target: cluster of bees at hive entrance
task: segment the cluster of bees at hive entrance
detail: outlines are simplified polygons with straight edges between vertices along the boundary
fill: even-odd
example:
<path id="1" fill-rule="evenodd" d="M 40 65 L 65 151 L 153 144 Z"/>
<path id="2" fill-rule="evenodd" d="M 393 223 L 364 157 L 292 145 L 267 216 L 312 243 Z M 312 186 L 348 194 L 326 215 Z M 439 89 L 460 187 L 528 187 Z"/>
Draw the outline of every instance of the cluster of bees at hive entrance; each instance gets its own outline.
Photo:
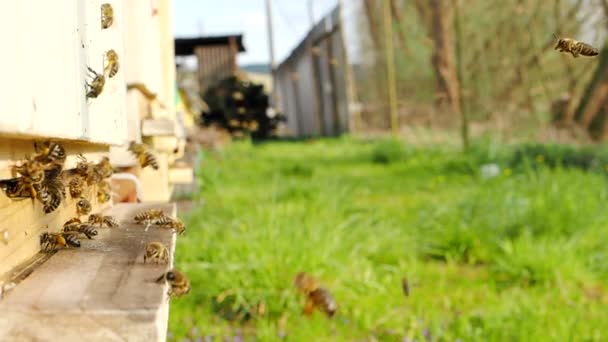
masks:
<path id="1" fill-rule="evenodd" d="M 93 206 L 87 197 L 93 197 L 101 204 L 109 202 L 112 196 L 109 178 L 115 173 L 108 157 L 103 157 L 99 162 L 90 162 L 83 154 L 78 154 L 75 169 L 65 169 L 66 151 L 59 141 L 34 141 L 34 157 L 27 156 L 11 168 L 13 178 L 0 181 L 0 187 L 10 199 L 17 200 L 29 199 L 40 202 L 45 214 L 50 214 L 65 204 L 68 196 L 74 201 L 74 217 L 66 221 L 58 231 L 45 231 L 40 236 L 41 251 L 51 254 L 63 248 L 80 248 L 84 246 L 81 239 L 92 240 L 98 236 L 98 228 L 120 229 L 120 222 L 113 216 L 91 213 Z M 133 219 L 136 224 L 146 224 L 145 231 L 152 225 L 162 229 L 172 229 L 180 235 L 186 231 L 184 223 L 178 218 L 168 216 L 160 209 L 151 209 L 135 214 Z M 158 283 L 168 282 L 169 286 L 168 297 L 179 297 L 190 292 L 190 282 L 184 273 L 171 268 L 154 280 Z M 152 262 L 159 264 L 169 264 L 169 251 L 163 243 L 158 241 L 149 241 L 145 247 L 143 263 Z M 156 158 L 147 145 L 131 142 L 128 148 L 142 168 L 149 166 L 156 170 L 159 166 Z"/>

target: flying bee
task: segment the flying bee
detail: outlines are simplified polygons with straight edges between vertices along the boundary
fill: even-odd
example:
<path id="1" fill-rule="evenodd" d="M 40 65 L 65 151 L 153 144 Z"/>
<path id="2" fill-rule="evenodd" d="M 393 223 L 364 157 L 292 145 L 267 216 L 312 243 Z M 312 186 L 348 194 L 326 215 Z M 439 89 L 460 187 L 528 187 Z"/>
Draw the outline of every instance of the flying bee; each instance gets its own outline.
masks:
<path id="1" fill-rule="evenodd" d="M 165 215 L 156 220 L 154 223 L 164 228 L 170 229 L 174 229 L 177 233 L 181 235 L 185 232 L 186 228 L 183 222 L 178 218 L 172 218 Z"/>
<path id="2" fill-rule="evenodd" d="M 102 177 L 100 178 L 106 179 L 111 177 L 114 171 L 112 166 L 108 157 L 104 156 L 100 161 L 100 162 L 95 165 L 94 170 Z"/>
<path id="3" fill-rule="evenodd" d="M 92 239 L 93 236 L 97 236 L 98 234 L 97 230 L 91 225 L 87 223 L 83 223 L 79 222 L 81 220 L 75 221 L 73 218 L 64 224 L 64 232 L 74 232 L 79 233 L 85 235 L 88 239 Z"/>
<path id="4" fill-rule="evenodd" d="M 86 85 L 88 88 L 86 96 L 88 98 L 96 98 L 102 93 L 105 82 L 105 76 L 96 72 L 91 68 L 87 66 L 88 71 L 90 76 L 92 77 L 92 81 L 90 83 L 86 82 Z"/>
<path id="5" fill-rule="evenodd" d="M 189 293 L 191 289 L 190 283 L 188 279 L 185 274 L 175 269 L 173 269 L 163 274 L 158 278 L 156 280 L 157 283 L 161 283 L 165 281 L 169 284 L 169 288 L 168 297 L 180 297 Z"/>
<path id="6" fill-rule="evenodd" d="M 70 179 L 68 185 L 70 194 L 72 198 L 77 198 L 81 197 L 84 192 L 86 185 L 86 184 L 83 178 L 79 175 L 73 175 Z"/>
<path id="7" fill-rule="evenodd" d="M 104 72 L 108 74 L 109 78 L 110 78 L 114 77 L 117 73 L 119 69 L 118 55 L 115 51 L 115 50 L 112 49 L 106 52 L 106 54 L 107 63 L 108 63 L 105 68 Z"/>
<path id="8" fill-rule="evenodd" d="M 112 6 L 108 3 L 105 3 L 101 5 L 101 25 L 102 29 L 106 29 L 110 27 L 113 24 L 114 14 Z"/>
<path id="9" fill-rule="evenodd" d="M 92 226 L 93 225 L 99 224 L 100 229 L 103 225 L 106 225 L 111 228 L 115 228 L 119 226 L 117 221 L 116 220 L 113 216 L 103 216 L 99 214 L 90 214 L 88 218 L 88 224 L 89 222 Z"/>
<path id="10" fill-rule="evenodd" d="M 28 191 L 31 198 L 33 199 L 37 198 L 37 190 L 36 188 L 40 186 L 44 180 L 45 176 L 44 168 L 43 164 L 26 156 L 26 160 L 21 164 L 13 166 L 11 171 L 14 177 L 19 176 L 21 177 L 17 180 L 17 185 L 12 193 L 7 193 L 7 196 L 21 197 L 17 195 L 23 194 L 24 190 Z"/>
<path id="11" fill-rule="evenodd" d="M 91 212 L 92 208 L 91 204 L 86 198 L 82 197 L 77 201 L 76 208 L 78 216 L 88 215 Z"/>
<path id="12" fill-rule="evenodd" d="M 560 38 L 556 35 L 553 36 L 557 39 L 557 43 L 554 49 L 557 50 L 559 49 L 559 52 L 571 53 L 574 58 L 576 58 L 580 55 L 585 56 L 595 56 L 599 54 L 599 50 L 589 44 L 582 42 L 569 38 Z"/>
<path id="13" fill-rule="evenodd" d="M 168 263 L 169 259 L 169 253 L 166 247 L 160 242 L 150 242 L 147 244 L 144 256 L 144 263 L 146 263 L 148 259 L 155 261 L 157 263 Z"/>
<path id="14" fill-rule="evenodd" d="M 152 221 L 159 219 L 165 216 L 164 212 L 160 209 L 150 209 L 140 212 L 134 216 L 134 221 L 139 224 L 146 223 L 152 223 Z"/>
<path id="15" fill-rule="evenodd" d="M 80 247 L 81 245 L 79 240 L 75 234 L 71 232 L 53 233 L 45 232 L 40 236 L 40 240 L 41 246 L 44 251 L 50 251 L 58 248 Z"/>
<path id="16" fill-rule="evenodd" d="M 141 167 L 144 168 L 149 165 L 155 170 L 158 170 L 159 166 L 155 156 L 150 152 L 148 146 L 144 144 L 138 144 L 131 140 L 128 150 L 134 154 L 138 161 Z"/>
<path id="17" fill-rule="evenodd" d="M 97 201 L 100 203 L 105 203 L 111 200 L 111 192 L 110 185 L 107 181 L 103 181 L 99 183 L 98 182 L 97 191 Z"/>
<path id="18" fill-rule="evenodd" d="M 96 165 L 92 162 L 88 162 L 86 158 L 81 154 L 77 156 L 78 160 L 77 165 L 75 170 L 76 174 L 80 175 L 85 180 L 87 185 L 92 185 L 100 182 L 102 179 L 100 172 L 96 171 Z"/>
<path id="19" fill-rule="evenodd" d="M 332 318 L 337 310 L 337 305 L 333 296 L 326 288 L 320 286 L 317 279 L 304 272 L 299 272 L 295 278 L 294 284 L 299 291 L 307 297 L 305 306 L 303 312 L 305 315 L 310 316 L 315 308 L 316 308 L 325 313 L 328 317 Z"/>

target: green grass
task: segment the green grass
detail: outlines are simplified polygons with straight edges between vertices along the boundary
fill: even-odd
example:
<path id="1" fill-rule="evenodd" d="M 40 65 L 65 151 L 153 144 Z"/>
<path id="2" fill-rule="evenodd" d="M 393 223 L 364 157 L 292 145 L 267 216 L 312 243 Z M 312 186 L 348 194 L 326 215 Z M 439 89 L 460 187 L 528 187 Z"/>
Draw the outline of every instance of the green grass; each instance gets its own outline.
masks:
<path id="1" fill-rule="evenodd" d="M 189 296 L 171 301 L 169 330 L 172 341 L 208 336 L 255 335 L 258 341 L 309 341 L 401 341 L 408 339 L 442 341 L 598 341 L 608 339 L 608 294 L 603 293 L 608 281 L 608 194 L 604 172 L 557 163 L 548 165 L 536 149 L 529 158 L 521 158 L 521 148 L 478 143 L 467 157 L 447 147 L 414 148 L 389 140 L 367 142 L 349 138 L 304 143 L 272 143 L 253 146 L 247 142 L 234 143 L 221 155 L 207 154 L 200 172 L 202 205 L 189 215 L 187 234 L 177 240 L 176 265 L 188 274 L 194 287 Z M 297 271 L 307 271 L 318 277 L 332 291 L 340 307 L 337 316 L 330 320 L 316 312 L 310 319 L 301 315 L 303 303 L 292 284 Z M 264 315 L 241 322 L 224 318 L 238 307 L 245 313 L 258 302 L 266 305 Z M 492 161 L 503 167 L 499 176 L 484 180 L 478 172 L 480 164 Z M 406 276 L 411 286 L 410 296 L 404 296 L 399 282 Z M 228 293 L 228 299 L 218 306 L 216 297 Z"/>

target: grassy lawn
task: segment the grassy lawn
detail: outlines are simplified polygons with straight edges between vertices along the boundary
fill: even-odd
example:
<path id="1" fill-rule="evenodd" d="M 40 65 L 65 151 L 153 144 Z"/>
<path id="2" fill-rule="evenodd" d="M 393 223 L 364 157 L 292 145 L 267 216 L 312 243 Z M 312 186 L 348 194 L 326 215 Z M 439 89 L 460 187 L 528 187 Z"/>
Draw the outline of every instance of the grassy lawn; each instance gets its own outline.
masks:
<path id="1" fill-rule="evenodd" d="M 187 216 L 188 232 L 178 239 L 176 265 L 188 274 L 194 286 L 189 296 L 171 301 L 169 339 L 182 340 L 241 335 L 248 341 L 254 334 L 257 341 L 482 341 L 598 341 L 608 339 L 608 220 L 606 175 L 602 172 L 550 165 L 552 156 L 533 151 L 530 158 L 515 158 L 511 148 L 479 145 L 467 156 L 446 147 L 411 148 L 393 141 L 369 142 L 348 138 L 295 143 L 271 143 L 255 146 L 245 142 L 233 143 L 223 154 L 207 154 L 200 172 L 202 205 Z M 298 271 L 306 271 L 318 277 L 333 293 L 340 309 L 332 320 L 317 311 L 311 318 L 302 316 L 303 298 L 296 293 L 292 280 Z M 481 164 L 494 161 L 501 165 L 500 175 L 486 180 L 479 172 Z M 409 297 L 402 294 L 401 278 L 407 277 L 411 289 Z M 249 321 L 232 319 L 237 310 L 251 313 Z M 255 315 L 254 306 L 261 303 L 265 309 L 262 315 Z"/>

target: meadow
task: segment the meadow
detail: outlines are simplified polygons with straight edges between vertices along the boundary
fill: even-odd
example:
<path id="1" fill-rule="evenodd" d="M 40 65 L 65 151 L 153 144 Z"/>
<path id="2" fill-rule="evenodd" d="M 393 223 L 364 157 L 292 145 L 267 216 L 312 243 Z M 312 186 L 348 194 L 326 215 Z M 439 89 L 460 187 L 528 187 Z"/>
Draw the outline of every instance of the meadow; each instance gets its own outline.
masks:
<path id="1" fill-rule="evenodd" d="M 276 142 L 254 145 L 247 141 L 231 143 L 223 152 L 205 152 L 199 172 L 200 190 L 192 196 L 198 204 L 185 217 L 188 229 L 177 241 L 176 266 L 188 274 L 194 287 L 188 296 L 171 301 L 169 340 L 182 341 L 212 340 L 305 341 L 595 341 L 608 340 L 608 247 L 608 219 L 607 154 L 601 148 L 578 148 L 555 145 L 499 145 L 487 140 L 477 141 L 467 154 L 448 146 L 414 147 L 392 139 L 368 140 L 346 137 L 305 142 Z M 292 281 L 298 271 L 306 271 L 318 277 L 333 294 L 339 306 L 337 314 L 330 320 L 318 311 L 311 317 L 302 316 L 303 299 L 296 291 Z M 494 176 L 485 176 L 480 170 L 487 163 L 496 163 L 501 169 Z M 400 283 L 406 277 L 411 292 L 406 297 Z"/>

